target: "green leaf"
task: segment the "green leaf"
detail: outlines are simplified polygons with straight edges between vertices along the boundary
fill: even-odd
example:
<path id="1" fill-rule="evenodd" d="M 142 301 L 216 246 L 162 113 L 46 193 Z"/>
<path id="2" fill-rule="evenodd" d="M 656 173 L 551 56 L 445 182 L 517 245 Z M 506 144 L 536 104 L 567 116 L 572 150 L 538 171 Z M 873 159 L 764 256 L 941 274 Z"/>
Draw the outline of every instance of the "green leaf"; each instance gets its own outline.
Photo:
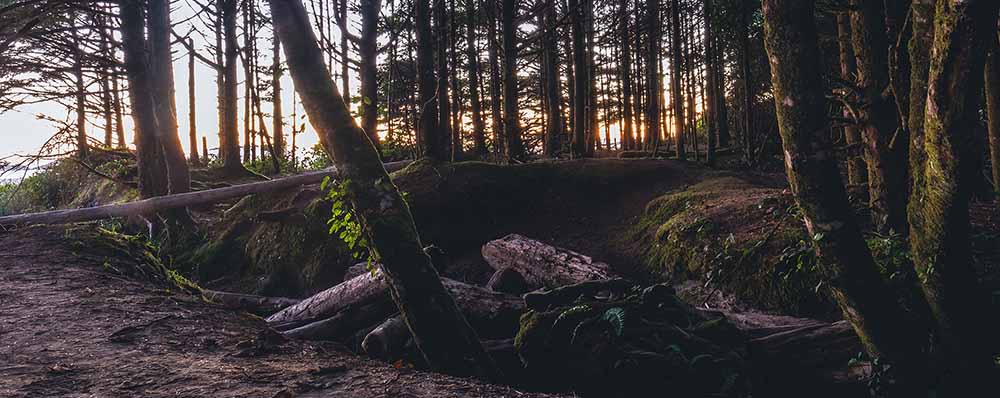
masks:
<path id="1" fill-rule="evenodd" d="M 602 316 L 602 319 L 610 323 L 617 337 L 621 337 L 624 333 L 625 319 L 625 309 L 618 307 L 608 309 Z"/>

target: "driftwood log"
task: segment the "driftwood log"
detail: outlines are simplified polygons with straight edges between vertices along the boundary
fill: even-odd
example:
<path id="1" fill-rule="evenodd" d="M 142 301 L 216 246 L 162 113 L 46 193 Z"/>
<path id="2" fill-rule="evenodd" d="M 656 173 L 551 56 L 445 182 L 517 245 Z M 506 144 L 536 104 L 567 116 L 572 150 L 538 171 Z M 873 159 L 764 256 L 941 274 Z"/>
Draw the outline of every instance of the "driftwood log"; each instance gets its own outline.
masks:
<path id="1" fill-rule="evenodd" d="M 268 323 L 290 337 L 305 339 L 322 339 L 341 340 L 359 330 L 382 322 L 396 312 L 389 295 L 388 285 L 380 273 L 365 272 L 274 314 L 267 318 Z M 473 327 L 484 338 L 509 338 L 517 332 L 519 316 L 524 308 L 524 301 L 517 296 L 500 293 L 442 277 L 442 283 L 452 296 Z M 407 336 L 401 336 L 404 341 Z"/>
<path id="2" fill-rule="evenodd" d="M 270 297 L 226 292 L 210 290 L 203 290 L 202 293 L 207 300 L 217 303 L 229 308 L 242 310 L 259 315 L 264 316 L 273 314 L 285 308 L 296 304 L 302 300 L 297 299 L 280 297 Z"/>
<path id="3" fill-rule="evenodd" d="M 0 226 L 5 227 L 20 225 L 47 224 L 62 224 L 118 217 L 138 216 L 152 214 L 165 210 L 219 202 L 227 199 L 254 194 L 281 190 L 320 182 L 327 177 L 336 177 L 337 171 L 334 167 L 323 170 L 265 181 L 184 193 L 167 195 L 126 203 L 105 205 L 79 209 L 69 209 L 12 215 L 0 217 Z M 386 170 L 390 172 L 401 169 L 407 165 L 410 161 L 384 163 Z"/>
<path id="4" fill-rule="evenodd" d="M 614 277 L 611 267 L 605 263 L 595 261 L 591 258 L 582 254 L 553 246 L 516 234 L 512 234 L 502 238 L 491 241 L 483 246 L 481 252 L 483 257 L 490 266 L 496 270 L 510 269 L 521 275 L 531 288 L 553 288 L 587 281 L 607 279 Z"/>

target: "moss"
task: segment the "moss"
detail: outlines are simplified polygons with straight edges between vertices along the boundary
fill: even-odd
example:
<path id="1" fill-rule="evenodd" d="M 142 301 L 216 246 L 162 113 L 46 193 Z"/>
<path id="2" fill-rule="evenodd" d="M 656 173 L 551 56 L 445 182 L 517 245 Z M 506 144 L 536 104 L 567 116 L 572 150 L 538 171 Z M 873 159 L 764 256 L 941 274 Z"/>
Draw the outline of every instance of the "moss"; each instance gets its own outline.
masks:
<path id="1" fill-rule="evenodd" d="M 727 173 L 718 173 L 697 184 L 669 193 L 650 202 L 644 214 L 621 239 L 631 244 L 638 256 L 646 276 L 657 280 L 677 282 L 690 279 L 710 280 L 725 292 L 756 308 L 798 315 L 822 316 L 835 312 L 834 307 L 826 297 L 816 293 L 821 277 L 814 267 L 815 260 L 807 235 L 797 219 L 787 213 L 792 204 L 791 197 L 783 189 L 774 188 Z"/>

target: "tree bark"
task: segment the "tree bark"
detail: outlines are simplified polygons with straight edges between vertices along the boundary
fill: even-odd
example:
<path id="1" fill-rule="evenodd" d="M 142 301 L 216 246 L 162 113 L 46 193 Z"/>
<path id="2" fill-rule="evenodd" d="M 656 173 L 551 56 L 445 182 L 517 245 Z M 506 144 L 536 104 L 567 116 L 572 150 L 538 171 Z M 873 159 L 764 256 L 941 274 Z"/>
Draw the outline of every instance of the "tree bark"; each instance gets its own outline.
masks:
<path id="1" fill-rule="evenodd" d="M 513 234 L 487 243 L 482 248 L 482 256 L 491 267 L 496 270 L 510 269 L 519 273 L 533 290 L 541 287 L 552 288 L 593 280 L 610 279 L 614 274 L 608 264 L 595 261 L 589 257 L 575 252 L 551 246 L 536 240 Z"/>
<path id="2" fill-rule="evenodd" d="M 146 199 L 167 194 L 168 190 L 166 169 L 156 131 L 159 128 L 155 114 L 155 105 L 153 101 L 151 76 L 146 53 L 146 47 L 144 15 L 142 2 L 138 0 L 122 0 L 119 2 L 125 71 L 129 82 L 129 96 L 133 121 L 135 126 L 138 178 L 140 197 Z M 7 221 L 13 224 L 18 221 Z M 150 213 L 140 213 L 146 215 Z"/>
<path id="3" fill-rule="evenodd" d="M 832 154 L 827 130 L 826 99 L 814 94 L 823 90 L 822 76 L 815 72 L 821 69 L 817 34 L 814 19 L 814 5 L 812 0 L 765 0 L 763 5 L 766 48 L 770 62 L 778 122 L 784 150 L 786 170 L 790 186 L 803 216 L 817 255 L 829 280 L 830 291 L 869 354 L 893 365 L 902 391 L 893 391 L 903 397 L 916 380 L 912 369 L 918 361 L 919 342 L 903 319 L 895 297 L 883 283 L 853 213 Z"/>
<path id="4" fill-rule="evenodd" d="M 451 122 L 452 107 L 448 83 L 450 74 L 448 58 L 449 28 L 449 20 L 445 0 L 434 0 L 434 24 L 436 71 L 437 71 L 435 84 L 436 90 L 436 100 L 438 104 L 437 138 L 443 155 L 439 160 L 452 160 L 452 132 L 454 127 Z"/>
<path id="5" fill-rule="evenodd" d="M 497 4 L 496 0 L 483 0 L 488 22 L 487 31 L 487 48 L 489 61 L 491 112 L 492 123 L 491 130 L 493 137 L 493 152 L 500 156 L 506 153 L 506 142 L 503 132 L 503 127 L 501 85 L 501 79 L 499 55 L 497 39 L 498 35 L 496 30 L 497 22 L 496 14 Z"/>
<path id="6" fill-rule="evenodd" d="M 997 202 L 1000 206 L 1000 58 L 1000 48 L 994 36 L 990 40 L 992 48 L 989 53 L 985 69 L 985 77 L 986 85 L 985 90 L 988 125 L 988 141 L 991 164 L 992 181 Z"/>
<path id="7" fill-rule="evenodd" d="M 476 334 L 444 287 L 429 257 L 425 254 L 408 207 L 382 165 L 376 151 L 365 134 L 355 123 L 322 62 L 322 56 L 304 8 L 299 0 L 270 0 L 272 16 L 284 49 L 290 71 L 307 113 L 331 159 L 340 167 L 350 201 L 364 228 L 366 236 L 382 264 L 381 269 L 388 280 L 393 299 L 414 336 L 415 341 L 428 363 L 433 369 L 463 374 L 475 374 L 495 379 L 499 377 L 497 369 L 480 343 Z"/>
<path id="8" fill-rule="evenodd" d="M 546 97 L 546 107 L 548 123 L 545 135 L 544 153 L 546 157 L 557 158 L 561 148 L 561 139 L 564 133 L 562 114 L 562 97 L 560 89 L 558 48 L 557 39 L 558 34 L 555 5 L 553 0 L 546 0 L 543 13 L 543 28 L 545 32 L 543 38 L 543 62 L 544 90 Z"/>
<path id="9" fill-rule="evenodd" d="M 377 148 L 381 146 L 377 130 L 378 124 L 378 111 L 377 50 L 377 34 L 378 15 L 381 5 L 381 0 L 361 0 L 360 5 L 362 24 L 361 40 L 359 44 L 361 79 L 361 110 L 362 120 L 361 127 L 368 135 L 372 142 Z"/>
<path id="10" fill-rule="evenodd" d="M 414 20 L 417 43 L 417 67 L 419 119 L 417 136 L 420 148 L 420 156 L 442 161 L 447 159 L 448 151 L 441 138 L 442 134 L 439 130 L 438 110 L 438 91 L 434 65 L 435 47 L 430 21 L 430 0 L 414 0 Z"/>
<path id="11" fill-rule="evenodd" d="M 876 231 L 884 232 L 892 231 L 906 232 L 906 152 L 904 146 L 895 144 L 906 142 L 905 134 L 899 127 L 897 112 L 894 101 L 883 93 L 890 84 L 889 69 L 889 49 L 884 20 L 883 2 L 855 0 L 855 10 L 851 11 L 852 37 L 857 69 L 858 83 L 866 106 L 859 111 L 862 121 L 861 127 L 868 173 L 869 202 Z"/>
<path id="12" fill-rule="evenodd" d="M 588 152 L 587 145 L 587 95 L 588 85 L 587 78 L 590 65 L 587 61 L 584 26 L 583 22 L 584 14 L 579 0 L 569 0 L 567 12 L 571 13 L 570 17 L 573 57 L 573 71 L 575 76 L 572 80 L 574 97 L 573 106 L 573 132 L 572 153 L 574 158 L 586 157 Z"/>
<path id="13" fill-rule="evenodd" d="M 516 29 L 515 17 L 517 5 L 517 0 L 502 0 L 502 27 L 504 56 L 503 61 L 503 69 L 504 133 L 507 143 L 506 159 L 519 162 L 525 161 L 525 154 L 521 139 L 520 119 L 518 105 L 517 56 Z"/>
<path id="14" fill-rule="evenodd" d="M 83 45 L 80 40 L 76 27 L 70 29 L 73 42 L 73 60 L 72 69 L 74 77 L 75 89 L 76 137 L 77 157 L 84 159 L 89 155 L 89 148 L 88 137 L 86 129 L 86 94 L 84 81 L 83 64 Z M 77 21 L 75 12 L 71 12 L 70 19 L 74 25 Z"/>
<path id="15" fill-rule="evenodd" d="M 240 151 L 238 125 L 237 90 L 238 86 L 237 67 L 238 46 L 236 34 L 237 0 L 218 0 L 221 5 L 221 14 L 223 31 L 224 51 L 223 63 L 222 112 L 222 131 L 220 137 L 220 150 L 224 169 L 231 174 L 244 171 L 240 156 Z"/>
<path id="16" fill-rule="evenodd" d="M 273 37 L 273 50 L 272 57 L 273 61 L 272 70 L 272 118 L 273 144 L 275 153 L 280 159 L 285 159 L 285 140 L 283 126 L 283 115 L 281 94 L 282 92 L 280 79 L 283 74 L 281 62 L 280 42 L 277 37 Z"/>
<path id="17" fill-rule="evenodd" d="M 978 283 L 971 256 L 969 214 L 970 189 L 974 183 L 965 172 L 968 162 L 973 162 L 973 135 L 979 122 L 978 107 L 988 40 L 993 40 L 996 34 L 998 2 L 980 0 L 960 2 L 938 2 L 934 22 L 934 40 L 930 55 L 927 102 L 923 135 L 925 160 L 921 185 L 914 187 L 910 240 L 915 268 L 939 331 L 950 376 L 945 384 L 952 396 L 969 396 L 995 388 L 996 382 L 993 360 L 996 345 L 993 340 L 995 323 L 992 319 L 985 320 L 976 313 L 989 310 L 990 297 Z"/>
<path id="18" fill-rule="evenodd" d="M 935 0 L 913 0 L 911 6 L 912 34 L 909 45 L 909 50 L 911 70 L 910 82 L 909 103 L 910 108 L 908 121 L 910 134 L 909 155 L 909 167 L 912 182 L 911 191 L 917 187 L 923 185 L 925 160 L 924 145 L 924 117 L 927 100 L 928 75 L 930 67 L 930 48 L 934 39 L 934 29 L 933 24 L 935 9 Z M 907 214 L 912 228 L 914 212 L 911 208 Z M 911 201 L 908 207 L 916 205 Z"/>
<path id="19" fill-rule="evenodd" d="M 683 98 L 681 92 L 681 64 L 684 58 L 681 51 L 680 20 L 679 0 L 671 0 L 671 96 L 670 100 L 673 108 L 675 153 L 678 159 L 686 160 L 686 144 L 684 134 L 685 130 Z M 654 70 L 650 75 L 650 86 L 658 90 L 660 83 L 658 72 L 655 72 L 657 63 L 649 63 L 650 68 Z M 647 124 L 651 124 L 651 131 L 658 131 L 658 117 L 653 122 L 647 121 Z M 650 95 L 650 101 L 656 101 L 657 95 Z M 658 137 L 654 135 L 654 142 L 658 142 Z M 652 76 L 656 76 L 656 80 L 652 80 Z M 654 40 L 659 41 L 657 36 Z"/>
<path id="20" fill-rule="evenodd" d="M 189 158 L 191 163 L 198 166 L 201 162 L 199 158 L 197 129 L 196 116 L 196 97 L 195 90 L 196 84 L 194 48 L 193 39 L 189 39 L 188 50 L 189 48 L 188 65 L 188 94 L 189 130 L 188 134 L 189 142 Z"/>
<path id="21" fill-rule="evenodd" d="M 838 39 L 841 79 L 854 84 L 856 71 L 856 61 L 852 45 L 850 20 L 850 16 L 845 13 L 837 14 Z M 847 164 L 848 184 L 857 185 L 866 182 L 866 173 L 867 169 L 863 157 L 855 155 L 849 150 Z M 856 147 L 863 145 L 860 132 L 857 125 L 849 124 L 844 127 L 845 141 L 849 149 Z M 851 112 L 845 107 L 843 114 L 845 118 L 852 117 Z"/>
<path id="22" fill-rule="evenodd" d="M 628 13 L 628 1 L 623 1 L 619 3 L 620 10 L 619 17 L 621 40 L 621 62 L 620 66 L 621 72 L 622 98 L 622 116 L 623 120 L 622 141 L 624 150 L 631 150 L 636 148 L 636 142 L 633 124 L 633 114 L 632 109 L 633 93 L 632 70 L 632 55 L 631 42 L 636 38 L 631 35 L 631 31 L 629 22 L 631 19 Z"/>
<path id="23" fill-rule="evenodd" d="M 482 105 L 479 89 L 481 85 L 480 76 L 480 63 L 476 32 L 478 28 L 478 20 L 479 10 L 474 6 L 480 2 L 477 0 L 468 0 L 466 12 L 469 19 L 467 23 L 467 43 L 468 73 L 470 85 L 470 99 L 472 112 L 474 152 L 476 157 L 483 160 L 487 154 L 487 150 L 485 136 L 485 126 L 482 114 Z"/>

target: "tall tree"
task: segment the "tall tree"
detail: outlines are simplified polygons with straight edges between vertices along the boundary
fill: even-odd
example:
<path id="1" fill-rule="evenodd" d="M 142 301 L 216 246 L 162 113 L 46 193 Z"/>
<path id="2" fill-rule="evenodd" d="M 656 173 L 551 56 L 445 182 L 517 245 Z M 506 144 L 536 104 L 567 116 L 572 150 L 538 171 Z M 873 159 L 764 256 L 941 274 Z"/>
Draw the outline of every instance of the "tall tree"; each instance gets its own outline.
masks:
<path id="1" fill-rule="evenodd" d="M 498 371 L 454 301 L 444 288 L 429 256 L 424 252 L 408 206 L 391 180 L 369 138 L 356 124 L 330 77 L 304 8 L 299 0 L 270 0 L 272 13 L 296 89 L 301 95 L 304 107 L 318 133 L 321 142 L 338 168 L 340 178 L 347 186 L 348 198 L 364 226 L 365 234 L 378 254 L 383 274 L 389 283 L 391 295 L 425 359 L 433 369 L 463 374 L 473 374 L 495 379 L 499 377 Z"/>
<path id="2" fill-rule="evenodd" d="M 415 32 L 417 41 L 417 67 L 419 119 L 417 135 L 420 148 L 420 156 L 442 161 L 448 158 L 447 144 L 441 139 L 442 134 L 438 127 L 438 107 L 437 94 L 438 90 L 434 67 L 435 46 L 430 23 L 430 0 L 413 0 Z"/>
<path id="3" fill-rule="evenodd" d="M 381 7 L 381 0 L 360 0 L 360 9 L 362 21 L 362 28 L 359 46 L 361 78 L 361 108 L 362 121 L 361 126 L 375 145 L 379 147 L 380 143 L 377 131 L 378 109 L 377 103 L 378 99 L 377 62 L 377 36 L 378 14 Z"/>
<path id="4" fill-rule="evenodd" d="M 558 66 L 559 62 L 557 40 L 558 35 L 555 5 L 553 0 L 545 0 L 543 15 L 543 51 L 542 72 L 544 83 L 545 102 L 548 122 L 545 134 L 544 153 L 546 157 L 554 158 L 558 156 L 561 146 L 561 139 L 564 133 L 561 108 L 562 98 L 560 87 Z"/>
<path id="5" fill-rule="evenodd" d="M 938 1 L 934 21 L 934 39 L 931 50 L 923 133 L 924 159 L 922 184 L 914 187 L 910 221 L 911 225 L 910 243 L 913 251 L 913 261 L 942 340 L 949 369 L 948 396 L 973 396 L 996 388 L 996 374 L 993 359 L 997 347 L 994 340 L 995 320 L 985 320 L 977 314 L 989 310 L 990 298 L 979 284 L 971 259 L 969 203 L 973 179 L 965 172 L 968 162 L 974 161 L 973 135 L 979 123 L 978 107 L 988 40 L 993 40 L 997 30 L 998 2 L 986 0 Z"/>
<path id="6" fill-rule="evenodd" d="M 482 105 L 480 97 L 480 63 L 477 36 L 479 10 L 476 7 L 479 0 L 466 0 L 466 14 L 469 19 L 466 25 L 467 29 L 467 46 L 468 68 L 470 99 L 472 111 L 474 153 L 476 157 L 483 159 L 487 154 L 487 150 L 485 136 L 485 127 L 482 114 Z"/>
<path id="7" fill-rule="evenodd" d="M 623 149 L 628 150 L 635 149 L 635 134 L 633 130 L 633 112 L 632 103 L 633 99 L 632 64 L 632 51 L 631 44 L 633 36 L 632 36 L 629 22 L 630 18 L 628 11 L 629 1 L 621 1 L 619 4 L 619 12 L 621 56 L 620 73 L 621 78 L 623 107 L 622 111 L 623 125 L 622 133 Z"/>
<path id="8" fill-rule="evenodd" d="M 285 154 L 285 142 L 283 126 L 283 115 L 281 93 L 281 78 L 283 74 L 281 59 L 280 42 L 275 34 L 273 41 L 272 56 L 273 62 L 271 71 L 272 73 L 272 81 L 271 85 L 272 91 L 272 127 L 274 139 L 273 145 L 276 156 L 284 158 Z"/>
<path id="9" fill-rule="evenodd" d="M 683 98 L 681 92 L 681 64 L 683 60 L 683 55 L 681 51 L 681 40 L 680 31 L 681 27 L 680 16 L 680 6 L 678 0 L 671 0 L 671 89 L 670 100 L 673 108 L 674 128 L 674 139 L 676 155 L 679 159 L 685 159 L 686 155 L 684 131 L 685 131 Z M 650 85 L 657 88 L 660 86 L 659 73 L 650 75 Z M 656 129 L 657 122 L 647 122 L 652 129 Z M 652 69 L 656 69 L 655 63 L 650 63 Z M 656 96 L 650 95 L 650 100 L 654 101 Z M 652 138 L 658 142 L 658 137 L 654 134 Z M 660 41 L 658 37 L 650 40 Z"/>
<path id="10" fill-rule="evenodd" d="M 195 59 L 193 39 L 189 39 L 188 48 L 188 97 L 189 129 L 188 133 L 189 137 L 189 158 L 191 163 L 196 165 L 200 164 L 198 146 L 196 115 L 196 111 L 197 107 L 195 90 L 196 86 Z"/>
<path id="11" fill-rule="evenodd" d="M 590 66 L 587 60 L 585 44 L 584 15 L 582 8 L 578 0 L 568 0 L 568 10 L 570 17 L 573 57 L 573 69 L 575 76 L 572 82 L 574 99 L 573 104 L 573 135 L 572 150 L 573 156 L 578 158 L 586 156 L 588 152 L 587 143 L 587 132 L 586 128 L 588 116 L 587 109 L 587 98 L 586 93 L 588 89 L 587 77 Z"/>
<path id="12" fill-rule="evenodd" d="M 493 137 L 493 151 L 499 155 L 505 153 L 505 139 L 503 136 L 503 128 L 501 94 L 501 81 L 500 66 L 496 27 L 498 22 L 496 16 L 497 0 L 483 0 L 488 24 L 487 29 L 487 46 L 489 67 L 491 115 L 491 129 Z"/>
<path id="13" fill-rule="evenodd" d="M 840 12 L 837 16 L 837 26 L 840 66 L 841 78 L 848 83 L 855 83 L 856 61 L 853 50 L 851 37 L 850 14 Z M 851 123 L 844 126 L 844 135 L 845 141 L 848 146 L 847 174 L 849 183 L 853 185 L 865 183 L 867 170 L 863 157 L 855 154 L 854 148 L 858 148 L 863 145 L 860 131 L 857 125 Z M 852 116 L 851 111 L 845 107 L 843 113 L 846 119 Z"/>
<path id="14" fill-rule="evenodd" d="M 74 77 L 75 89 L 76 137 L 77 155 L 81 158 L 86 158 L 89 153 L 89 146 L 86 126 L 87 122 L 86 111 L 86 91 L 85 87 L 83 67 L 84 49 L 76 27 L 70 28 L 72 40 L 73 51 L 72 69 Z M 76 11 L 70 13 L 70 19 L 75 26 L 76 22 Z"/>
<path id="15" fill-rule="evenodd" d="M 224 52 L 223 60 L 222 113 L 222 130 L 220 136 L 220 150 L 224 168 L 227 172 L 234 173 L 243 171 L 240 155 L 238 124 L 237 94 L 238 84 L 237 69 L 238 47 L 236 30 L 237 6 L 237 0 L 218 0 L 221 5 L 221 15 L 223 32 Z"/>
<path id="16" fill-rule="evenodd" d="M 657 66 L 660 61 L 660 41 L 661 33 L 660 0 L 648 0 L 646 4 L 647 9 L 646 22 L 648 33 L 646 58 L 648 78 L 649 83 L 647 87 L 649 91 L 648 96 L 646 116 L 648 125 L 647 129 L 653 148 L 653 152 L 657 153 L 661 134 L 659 121 L 661 113 L 660 99 L 661 83 L 661 76 Z M 680 15 L 676 9 L 678 1 L 672 0 L 671 7 L 674 16 Z M 677 105 L 678 94 L 672 92 L 671 101 Z M 673 61 L 679 61 L 681 56 L 679 52 L 675 52 Z M 674 34 L 678 34 L 677 20 L 674 20 Z M 675 69 L 679 72 L 679 63 L 671 62 Z M 679 90 L 679 81 L 675 76 L 673 80 Z M 683 151 L 679 150 L 677 155 L 683 159 Z M 674 51 L 679 48 L 675 41 Z M 675 35 L 674 40 L 679 39 Z"/>
<path id="17" fill-rule="evenodd" d="M 449 32 L 449 20 L 445 0 L 434 0 L 435 48 L 437 72 L 435 84 L 436 90 L 436 99 L 438 103 L 438 118 L 437 127 L 439 131 L 437 135 L 445 155 L 440 159 L 445 160 L 451 159 L 451 139 L 453 127 L 451 121 L 451 105 L 448 80 L 450 75 L 448 54 Z"/>
<path id="18" fill-rule="evenodd" d="M 885 27 L 883 2 L 854 0 L 854 8 L 851 12 L 851 23 L 858 83 L 865 106 L 859 110 L 861 120 L 866 162 L 868 170 L 869 204 L 876 229 L 883 233 L 891 230 L 906 232 L 906 148 L 902 145 L 893 145 L 894 137 L 901 133 L 895 103 L 891 96 L 882 95 L 890 83 L 889 66 L 889 45 Z M 899 142 L 906 142 L 905 137 Z"/>
<path id="19" fill-rule="evenodd" d="M 891 368 L 903 382 L 889 387 L 903 389 L 912 387 L 912 374 L 908 369 L 915 365 L 918 343 L 902 318 L 902 312 L 890 290 L 884 286 L 849 203 L 829 141 L 825 99 L 815 94 L 824 90 L 821 75 L 815 72 L 821 69 L 813 0 L 765 0 L 763 4 L 766 49 L 769 56 L 778 124 L 785 156 L 785 166 L 790 186 L 810 234 L 817 255 L 829 280 L 828 286 L 847 320 L 851 323 L 869 354 L 891 364 Z M 916 396 L 914 391 L 895 391 L 896 396 Z"/>
<path id="20" fill-rule="evenodd" d="M 516 32 L 517 26 L 515 22 L 517 0 L 502 0 L 502 19 L 504 59 L 503 65 L 504 133 L 507 143 L 506 159 L 514 161 L 525 161 L 525 152 L 521 141 L 520 120 L 518 105 L 517 54 Z"/>
<path id="21" fill-rule="evenodd" d="M 148 0 L 148 37 L 150 50 L 149 63 L 152 74 L 152 84 L 155 108 L 155 116 L 159 125 L 155 131 L 162 149 L 167 170 L 169 193 L 174 194 L 190 191 L 190 177 L 189 170 L 178 132 L 175 98 L 175 88 L 173 74 L 170 31 L 171 29 L 169 0 Z M 176 212 L 178 216 L 187 212 Z"/>

